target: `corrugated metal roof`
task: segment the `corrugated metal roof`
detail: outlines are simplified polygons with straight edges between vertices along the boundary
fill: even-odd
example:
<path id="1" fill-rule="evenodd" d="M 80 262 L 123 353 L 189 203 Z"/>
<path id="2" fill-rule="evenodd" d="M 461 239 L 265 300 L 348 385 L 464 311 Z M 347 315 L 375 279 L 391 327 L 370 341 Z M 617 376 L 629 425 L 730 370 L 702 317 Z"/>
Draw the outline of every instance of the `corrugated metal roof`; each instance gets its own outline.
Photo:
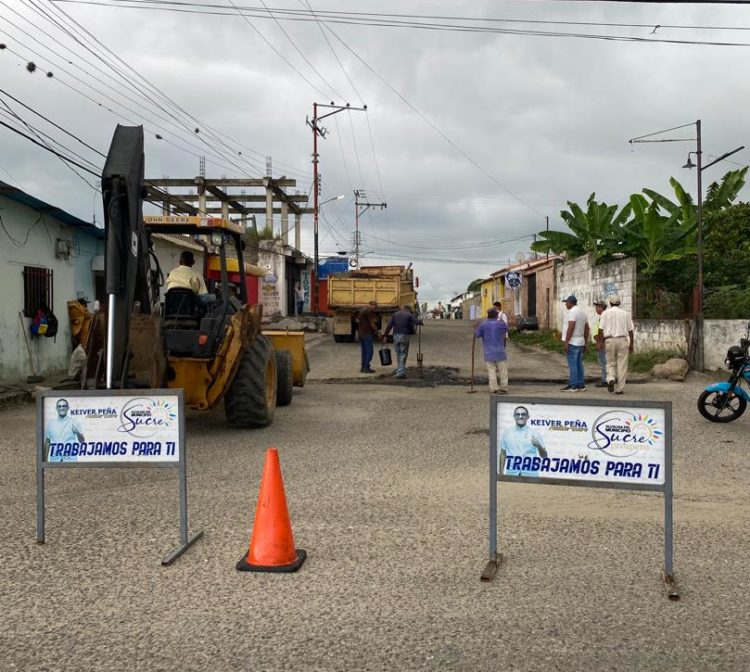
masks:
<path id="1" fill-rule="evenodd" d="M 0 181 L 0 197 L 3 197 L 40 212 L 47 214 L 65 224 L 83 231 L 97 238 L 104 239 L 104 230 L 91 223 L 86 222 L 59 208 L 51 205 L 33 196 L 10 184 Z"/>

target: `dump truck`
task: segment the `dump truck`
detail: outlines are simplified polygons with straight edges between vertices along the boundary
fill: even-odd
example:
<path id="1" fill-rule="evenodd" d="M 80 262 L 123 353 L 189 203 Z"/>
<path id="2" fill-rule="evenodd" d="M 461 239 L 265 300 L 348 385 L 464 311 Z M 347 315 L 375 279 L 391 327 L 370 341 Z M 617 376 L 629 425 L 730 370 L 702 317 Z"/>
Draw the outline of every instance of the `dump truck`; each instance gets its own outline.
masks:
<path id="1" fill-rule="evenodd" d="M 356 270 L 328 276 L 328 306 L 333 319 L 333 333 L 335 342 L 354 342 L 356 331 L 356 319 L 359 312 L 373 300 L 377 302 L 376 319 L 380 329 L 385 327 L 392 314 L 405 305 L 413 305 L 417 311 L 417 296 L 414 285 L 413 269 L 409 266 L 373 266 L 363 267 Z"/>

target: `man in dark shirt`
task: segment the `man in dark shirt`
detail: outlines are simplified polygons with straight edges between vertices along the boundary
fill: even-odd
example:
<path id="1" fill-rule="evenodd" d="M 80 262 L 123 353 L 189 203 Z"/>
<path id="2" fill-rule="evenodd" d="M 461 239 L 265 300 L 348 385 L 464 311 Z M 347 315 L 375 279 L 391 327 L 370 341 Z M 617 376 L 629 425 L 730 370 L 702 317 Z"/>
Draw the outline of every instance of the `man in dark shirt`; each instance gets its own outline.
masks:
<path id="1" fill-rule="evenodd" d="M 373 340 L 374 337 L 379 337 L 374 311 L 377 306 L 377 302 L 373 300 L 364 308 L 360 312 L 358 316 L 358 330 L 361 352 L 361 373 L 366 373 L 371 374 L 376 372 L 370 366 L 374 351 Z"/>
<path id="2" fill-rule="evenodd" d="M 408 357 L 409 347 L 409 339 L 410 335 L 416 333 L 417 326 L 423 323 L 414 316 L 410 305 L 404 305 L 404 307 L 393 315 L 387 325 L 383 335 L 383 342 L 392 329 L 394 335 L 393 340 L 397 358 L 397 367 L 393 377 L 400 378 L 406 378 L 406 362 Z"/>

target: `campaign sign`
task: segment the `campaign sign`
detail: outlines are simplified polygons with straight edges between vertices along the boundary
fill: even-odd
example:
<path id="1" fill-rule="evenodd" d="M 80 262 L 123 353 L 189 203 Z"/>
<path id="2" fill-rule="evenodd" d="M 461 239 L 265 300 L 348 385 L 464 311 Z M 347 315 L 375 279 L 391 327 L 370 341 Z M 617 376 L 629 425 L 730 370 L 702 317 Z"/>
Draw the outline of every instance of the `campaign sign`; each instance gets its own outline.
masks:
<path id="1" fill-rule="evenodd" d="M 45 544 L 45 472 L 49 469 L 99 468 L 174 468 L 178 470 L 179 486 L 180 542 L 162 560 L 162 565 L 170 565 L 203 535 L 203 530 L 190 536 L 188 528 L 185 425 L 183 389 L 145 389 L 141 390 L 50 390 L 42 392 L 37 398 L 36 434 L 37 438 L 37 543 Z"/>
<path id="2" fill-rule="evenodd" d="M 84 463 L 111 462 L 142 462 L 159 463 L 180 461 L 180 400 L 178 394 L 151 394 L 147 391 L 140 395 L 132 391 L 127 395 L 112 395 L 82 396 L 77 392 L 48 394 L 44 396 L 42 408 L 43 458 L 45 462 Z"/>
<path id="3" fill-rule="evenodd" d="M 501 480 L 532 479 L 562 481 L 584 481 L 610 485 L 625 484 L 633 488 L 651 489 L 665 484 L 665 408 L 629 406 L 625 408 L 614 405 L 594 406 L 586 404 L 522 403 L 498 401 L 496 406 L 498 473 Z"/>
<path id="4" fill-rule="evenodd" d="M 609 399 L 551 399 L 493 395 L 490 399 L 489 496 L 489 560 L 481 576 L 482 581 L 491 581 L 505 557 L 498 551 L 498 482 L 508 481 L 541 484 L 656 491 L 664 494 L 664 564 L 662 578 L 668 598 L 676 601 L 679 597 L 673 573 L 672 411 L 670 402 L 641 401 L 612 403 Z"/>

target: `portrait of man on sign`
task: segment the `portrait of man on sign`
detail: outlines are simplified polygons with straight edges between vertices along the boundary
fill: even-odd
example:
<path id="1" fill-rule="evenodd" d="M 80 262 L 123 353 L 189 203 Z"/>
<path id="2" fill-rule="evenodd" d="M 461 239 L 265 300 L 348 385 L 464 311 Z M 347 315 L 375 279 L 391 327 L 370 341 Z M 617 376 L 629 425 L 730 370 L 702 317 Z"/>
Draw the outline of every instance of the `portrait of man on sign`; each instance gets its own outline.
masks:
<path id="1" fill-rule="evenodd" d="M 511 457 L 547 458 L 547 452 L 543 438 L 537 431 L 528 425 L 529 417 L 529 410 L 524 406 L 518 406 L 513 410 L 514 427 L 504 430 L 500 439 L 501 461 L 499 468 L 500 472 L 506 475 L 539 477 L 539 469 L 530 469 L 506 468 L 506 462 L 504 458 Z"/>
<path id="2" fill-rule="evenodd" d="M 70 406 L 67 399 L 61 398 L 57 400 L 55 405 L 57 416 L 48 420 L 45 424 L 45 449 L 48 455 L 51 444 L 63 444 L 84 443 L 85 441 L 79 422 L 69 414 Z M 75 457 L 60 457 L 57 461 L 75 461 Z"/>

